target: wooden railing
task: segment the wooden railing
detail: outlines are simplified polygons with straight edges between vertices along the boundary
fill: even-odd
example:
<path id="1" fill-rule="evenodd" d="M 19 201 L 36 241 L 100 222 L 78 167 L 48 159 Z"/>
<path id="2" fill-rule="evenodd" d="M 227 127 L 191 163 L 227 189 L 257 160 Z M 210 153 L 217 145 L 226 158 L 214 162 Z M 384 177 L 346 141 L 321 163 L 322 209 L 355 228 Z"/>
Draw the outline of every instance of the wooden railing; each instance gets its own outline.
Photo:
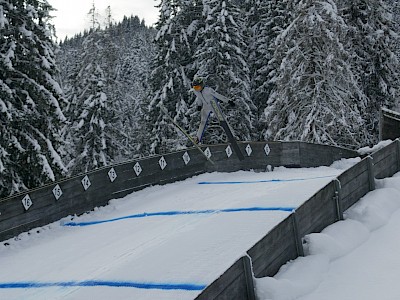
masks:
<path id="1" fill-rule="evenodd" d="M 380 113 L 380 125 L 379 136 L 380 140 L 386 140 L 390 139 L 393 140 L 399 137 L 400 137 L 400 113 L 390 110 L 383 108 L 381 108 Z"/>

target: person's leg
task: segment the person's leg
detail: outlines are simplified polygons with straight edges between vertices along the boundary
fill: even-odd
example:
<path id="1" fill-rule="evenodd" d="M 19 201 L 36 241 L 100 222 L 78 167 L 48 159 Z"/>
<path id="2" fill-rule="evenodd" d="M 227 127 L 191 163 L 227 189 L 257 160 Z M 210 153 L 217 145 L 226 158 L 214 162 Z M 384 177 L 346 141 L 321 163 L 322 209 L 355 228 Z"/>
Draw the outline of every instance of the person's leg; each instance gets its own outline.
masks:
<path id="1" fill-rule="evenodd" d="M 206 128 L 207 126 L 208 120 L 211 114 L 211 111 L 209 110 L 203 109 L 201 112 L 201 119 L 199 127 L 196 136 L 198 140 L 197 141 L 198 143 L 201 142 L 203 136 Z"/>

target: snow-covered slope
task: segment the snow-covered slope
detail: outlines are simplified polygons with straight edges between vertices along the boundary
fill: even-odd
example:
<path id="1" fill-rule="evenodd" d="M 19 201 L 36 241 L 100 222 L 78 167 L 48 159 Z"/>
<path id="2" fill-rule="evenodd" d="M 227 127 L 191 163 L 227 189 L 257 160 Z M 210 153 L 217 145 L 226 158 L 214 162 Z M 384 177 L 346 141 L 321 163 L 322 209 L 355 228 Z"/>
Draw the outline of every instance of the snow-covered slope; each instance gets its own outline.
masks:
<path id="1" fill-rule="evenodd" d="M 114 200 L 107 206 L 80 217 L 67 218 L 42 228 L 20 235 L 17 240 L 10 240 L 0 246 L 0 299 L 182 299 L 192 299 L 267 233 L 272 228 L 317 191 L 356 160 L 350 160 L 331 167 L 300 169 L 277 168 L 274 172 L 266 173 L 245 172 L 205 174 L 177 183 L 149 188 L 118 200 Z"/>

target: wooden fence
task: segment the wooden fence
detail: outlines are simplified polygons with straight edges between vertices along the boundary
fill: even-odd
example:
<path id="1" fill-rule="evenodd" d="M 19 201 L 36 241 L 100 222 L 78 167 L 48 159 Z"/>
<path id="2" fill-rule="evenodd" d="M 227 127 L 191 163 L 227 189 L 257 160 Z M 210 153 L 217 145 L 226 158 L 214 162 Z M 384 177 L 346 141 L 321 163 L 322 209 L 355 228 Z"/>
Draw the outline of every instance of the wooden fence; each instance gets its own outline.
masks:
<path id="1" fill-rule="evenodd" d="M 367 157 L 343 173 L 320 190 L 294 212 L 270 231 L 241 258 L 219 278 L 211 284 L 198 296 L 195 300 L 211 300 L 215 299 L 224 300 L 256 300 L 255 296 L 253 282 L 248 279 L 248 273 L 252 270 L 253 276 L 258 277 L 274 276 L 283 264 L 298 257 L 304 255 L 302 245 L 302 237 L 313 232 L 319 232 L 326 227 L 343 218 L 343 212 L 355 203 L 362 197 L 375 188 L 374 182 L 375 178 L 383 178 L 391 176 L 400 170 L 400 142 L 398 140 Z M 247 260 L 252 262 L 246 264 L 242 262 Z"/>
<path id="2" fill-rule="evenodd" d="M 399 137 L 400 137 L 400 113 L 390 110 L 383 108 L 381 108 L 380 115 L 380 129 L 379 133 L 380 137 L 380 140 L 386 140 L 390 139 L 393 140 Z"/>
<path id="3" fill-rule="evenodd" d="M 333 147 L 296 142 L 290 143 L 273 142 L 269 143 L 241 143 L 240 147 L 246 158 L 242 161 L 238 160 L 228 145 L 218 145 L 206 147 L 216 165 L 211 165 L 195 148 L 163 155 L 154 156 L 100 169 L 55 183 L 38 189 L 15 195 L 8 198 L 0 199 L 0 240 L 8 239 L 28 230 L 51 223 L 69 215 L 81 214 L 107 204 L 109 200 L 123 197 L 130 193 L 155 184 L 165 184 L 188 178 L 198 174 L 214 171 L 222 171 L 227 172 L 239 170 L 260 169 L 265 170 L 268 165 L 275 166 L 289 166 L 296 167 L 312 165 L 328 165 L 333 161 L 341 157 L 351 157 L 357 155 L 352 151 Z M 312 159 L 303 158 L 303 153 L 306 158 L 308 154 Z M 317 153 L 326 153 L 318 157 Z"/>

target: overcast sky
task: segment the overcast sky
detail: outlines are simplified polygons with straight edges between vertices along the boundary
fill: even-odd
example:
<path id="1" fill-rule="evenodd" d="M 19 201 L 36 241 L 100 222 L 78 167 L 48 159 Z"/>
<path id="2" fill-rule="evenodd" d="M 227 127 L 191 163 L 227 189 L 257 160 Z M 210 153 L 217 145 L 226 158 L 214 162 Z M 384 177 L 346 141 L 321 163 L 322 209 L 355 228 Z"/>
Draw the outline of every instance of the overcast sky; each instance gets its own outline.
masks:
<path id="1" fill-rule="evenodd" d="M 67 36 L 70 37 L 90 27 L 88 13 L 92 6 L 93 0 L 47 0 L 52 7 L 56 9 L 52 14 L 55 17 L 52 22 L 56 27 L 57 35 L 59 39 L 63 39 Z M 158 15 L 158 9 L 154 7 L 159 4 L 161 0 L 94 0 L 95 7 L 101 15 L 106 16 L 106 10 L 107 6 L 111 5 L 111 11 L 114 21 L 121 21 L 124 15 L 128 16 L 132 15 L 137 15 L 140 19 L 144 19 L 147 25 L 152 25 L 157 21 Z"/>

